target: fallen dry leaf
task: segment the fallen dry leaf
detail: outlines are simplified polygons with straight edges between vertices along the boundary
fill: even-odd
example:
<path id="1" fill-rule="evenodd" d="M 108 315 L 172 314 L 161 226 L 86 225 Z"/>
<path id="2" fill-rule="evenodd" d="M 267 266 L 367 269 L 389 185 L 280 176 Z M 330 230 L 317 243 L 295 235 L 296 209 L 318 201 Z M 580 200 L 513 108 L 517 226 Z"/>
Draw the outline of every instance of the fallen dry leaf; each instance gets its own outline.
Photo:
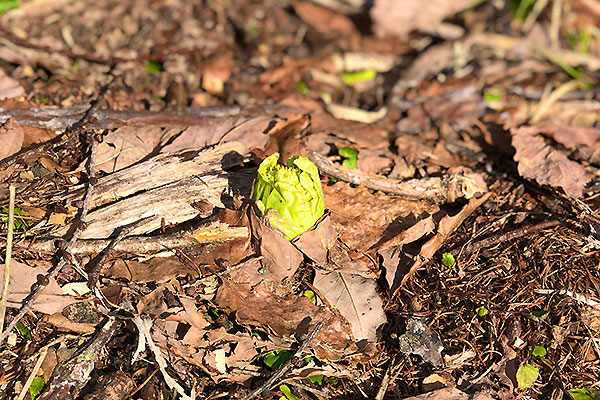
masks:
<path id="1" fill-rule="evenodd" d="M 349 36 L 357 32 L 355 27 L 350 18 L 344 15 L 331 10 L 327 8 L 304 1 L 295 1 L 293 5 L 294 10 L 301 19 L 320 33 L 329 36 Z"/>
<path id="2" fill-rule="evenodd" d="M 546 136 L 550 137 L 570 150 L 575 151 L 575 155 L 578 160 L 585 161 L 596 164 L 600 163 L 600 129 L 591 127 L 560 125 L 547 125 L 539 127 L 539 132 Z"/>
<path id="3" fill-rule="evenodd" d="M 234 64 L 234 59 L 232 51 L 226 51 L 223 53 L 218 55 L 207 62 L 204 66 L 202 74 L 202 87 L 208 92 L 215 95 L 219 95 L 223 93 L 224 86 L 231 75 Z"/>
<path id="4" fill-rule="evenodd" d="M 4 70 L 0 69 L 0 100 L 9 99 L 18 97 L 26 95 L 24 88 L 14 79 L 8 76 Z"/>
<path id="5" fill-rule="evenodd" d="M 23 144 L 24 138 L 24 131 L 22 127 L 14 120 L 10 119 L 0 127 L 0 142 L 2 145 L 0 148 L 0 160 L 8 157 L 16 153 L 21 150 Z"/>
<path id="6" fill-rule="evenodd" d="M 376 342 L 379 336 L 377 331 L 387 320 L 383 308 L 383 303 L 377 291 L 376 280 L 341 272 L 325 272 L 317 269 L 315 278 L 314 285 L 330 304 L 338 309 L 341 314 L 351 324 L 354 339 L 359 342 L 365 340 L 371 342 Z"/>
<path id="7" fill-rule="evenodd" d="M 275 281 L 280 281 L 287 277 L 293 275 L 303 260 L 303 256 L 288 240 L 284 238 L 280 232 L 267 225 L 264 221 L 268 221 L 269 217 L 269 213 L 263 218 L 257 216 L 252 208 L 249 210 L 253 236 L 255 237 L 259 244 L 260 252 L 263 258 L 263 266 L 269 272 L 262 277 Z"/>
<path id="8" fill-rule="evenodd" d="M 490 198 L 494 193 L 489 192 L 478 198 L 473 197 L 469 201 L 456 215 L 451 216 L 447 215 L 441 218 L 436 234 L 422 246 L 418 256 L 408 272 L 402 279 L 400 286 L 403 286 L 414 273 L 422 266 L 432 258 L 439 249 L 450 237 L 455 230 L 461 225 L 463 221 L 481 205 Z"/>
<path id="9" fill-rule="evenodd" d="M 110 173 L 121 169 L 131 165 L 150 155 L 159 145 L 163 139 L 165 133 L 162 128 L 154 126 L 148 126 L 146 127 L 123 127 L 109 133 L 98 146 L 96 168 L 98 170 Z"/>
<path id="10" fill-rule="evenodd" d="M 30 288 L 38 279 L 38 275 L 44 275 L 48 272 L 40 267 L 31 267 L 15 260 L 11 260 L 10 269 L 10 275 L 7 300 L 7 307 L 19 308 L 22 300 L 30 294 Z M 76 302 L 73 296 L 65 294 L 54 278 L 50 279 L 50 283 L 44 288 L 40 295 L 31 305 L 34 310 L 47 314 L 52 314 L 60 312 L 67 306 Z M 4 272 L 0 273 L 0 282 L 4 282 Z"/>
<path id="11" fill-rule="evenodd" d="M 461 0 L 449 2 L 445 0 L 435 0 L 424 3 L 418 0 L 376 0 L 370 11 L 371 18 L 373 19 L 373 28 L 376 34 L 381 37 L 390 35 L 405 36 L 413 30 L 426 30 L 431 28 L 446 18 L 477 3 L 477 0 Z"/>
<path id="12" fill-rule="evenodd" d="M 540 184 L 563 188 L 566 195 L 577 198 L 582 197 L 585 187 L 591 180 L 591 176 L 581 164 L 571 160 L 562 152 L 546 144 L 537 127 L 526 126 L 518 128 L 511 129 L 512 139 L 512 144 L 516 151 L 514 158 L 518 163 L 518 171 L 521 176 L 528 179 L 533 179 Z"/>
<path id="13" fill-rule="evenodd" d="M 425 213 L 434 214 L 439 208 L 431 203 L 404 199 L 387 195 L 381 192 L 370 193 L 366 188 L 361 186 L 354 188 L 344 182 L 338 182 L 333 185 L 324 185 L 323 189 L 326 206 L 331 212 L 332 221 L 342 241 L 352 249 L 365 252 L 381 238 L 383 233 L 393 221 L 399 218 L 403 218 L 410 214 L 420 215 Z"/>

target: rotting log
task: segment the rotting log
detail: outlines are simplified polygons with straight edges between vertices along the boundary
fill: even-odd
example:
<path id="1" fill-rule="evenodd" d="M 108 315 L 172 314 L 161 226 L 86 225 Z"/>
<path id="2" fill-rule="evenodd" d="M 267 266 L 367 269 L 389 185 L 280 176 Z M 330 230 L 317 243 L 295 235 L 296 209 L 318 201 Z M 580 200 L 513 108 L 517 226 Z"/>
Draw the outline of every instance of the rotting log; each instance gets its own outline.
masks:
<path id="1" fill-rule="evenodd" d="M 225 208 L 232 194 L 240 193 L 245 196 L 249 196 L 255 172 L 253 168 L 241 169 L 237 171 L 227 171 L 226 169 L 243 163 L 244 159 L 240 152 L 245 153 L 246 147 L 236 142 L 230 142 L 198 150 L 188 150 L 171 154 L 160 154 L 150 159 L 101 178 L 96 183 L 90 204 L 91 211 L 86 218 L 86 226 L 80 236 L 81 239 L 107 239 L 117 228 L 155 214 L 158 218 L 141 225 L 132 231 L 129 235 L 142 235 L 166 226 L 176 225 L 198 217 L 202 218 L 210 216 L 213 207 Z M 55 199 L 72 205 L 81 200 L 83 189 L 80 185 Z M 52 232 L 52 236 L 64 236 L 70 227 L 64 226 Z M 207 201 L 211 206 L 204 210 L 196 208 L 192 205 L 203 200 Z"/>

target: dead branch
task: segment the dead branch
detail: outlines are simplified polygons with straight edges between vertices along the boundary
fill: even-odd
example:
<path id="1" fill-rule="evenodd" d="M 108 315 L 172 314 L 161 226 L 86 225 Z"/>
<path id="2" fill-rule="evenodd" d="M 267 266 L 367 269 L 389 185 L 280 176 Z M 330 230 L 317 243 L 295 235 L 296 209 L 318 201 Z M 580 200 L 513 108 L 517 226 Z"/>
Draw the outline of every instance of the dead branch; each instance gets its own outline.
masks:
<path id="1" fill-rule="evenodd" d="M 108 256 L 118 242 L 122 240 L 129 232 L 138 226 L 147 222 L 147 220 L 156 219 L 156 216 L 151 216 L 118 228 L 115 232 L 116 235 L 102 251 L 88 263 L 88 287 L 93 291 L 97 283 L 101 269 Z"/>
<path id="2" fill-rule="evenodd" d="M 410 180 L 402 182 L 360 170 L 337 165 L 325 157 L 315 152 L 309 151 L 309 157 L 322 173 L 350 183 L 363 186 L 373 190 L 377 190 L 411 199 L 428 201 L 438 204 L 453 202 L 456 198 L 465 197 L 469 198 L 478 192 L 482 193 L 486 191 L 486 188 L 476 183 L 473 178 L 464 175 L 454 174 L 443 177 L 436 177 Z"/>
<path id="3" fill-rule="evenodd" d="M 530 225 L 518 228 L 508 232 L 493 235 L 487 238 L 468 244 L 464 249 L 465 254 L 471 254 L 482 249 L 488 248 L 497 244 L 516 239 L 530 234 L 535 232 L 563 224 L 557 220 L 551 220 L 549 221 L 544 221 L 540 223 Z"/>
<path id="4" fill-rule="evenodd" d="M 58 365 L 48 383 L 47 388 L 39 397 L 40 400 L 55 400 L 69 398 L 75 398 L 79 392 L 87 383 L 99 357 L 103 352 L 104 347 L 113 335 L 120 322 L 111 318 L 101 329 L 94 338 L 90 340 L 87 344 L 70 359 L 65 363 Z"/>

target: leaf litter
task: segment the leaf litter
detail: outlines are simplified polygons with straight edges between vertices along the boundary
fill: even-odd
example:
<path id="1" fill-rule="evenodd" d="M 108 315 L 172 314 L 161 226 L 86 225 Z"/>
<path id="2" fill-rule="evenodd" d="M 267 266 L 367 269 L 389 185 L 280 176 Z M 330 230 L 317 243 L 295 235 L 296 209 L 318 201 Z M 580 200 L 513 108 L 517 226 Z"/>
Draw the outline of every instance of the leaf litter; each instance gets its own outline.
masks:
<path id="1" fill-rule="evenodd" d="M 147 1 L 124 4 L 108 1 L 92 9 L 76 2 L 26 2 L 0 16 L 3 40 L 0 87 L 3 152 L 0 156 L 0 200 L 5 210 L 8 184 L 15 185 L 25 227 L 14 235 L 8 321 L 35 283 L 58 257 L 69 262 L 52 280 L 21 322 L 32 336 L 10 335 L 1 352 L 0 398 L 17 396 L 33 369 L 32 350 L 58 359 L 43 368 L 47 383 L 43 397 L 60 396 L 63 382 L 77 396 L 92 392 L 100 398 L 159 398 L 170 389 L 184 396 L 244 398 L 258 388 L 265 399 L 285 382 L 287 396 L 310 398 L 516 398 L 559 398 L 558 386 L 573 393 L 593 391 L 598 381 L 594 310 L 598 286 L 597 149 L 598 98 L 586 84 L 597 80 L 597 15 L 587 2 L 538 2 L 531 10 L 522 2 L 497 2 L 421 3 L 411 0 L 392 4 L 376 0 L 368 11 L 361 2 L 247 2 L 191 4 Z M 273 153 L 309 156 L 320 168 L 327 214 L 310 230 L 289 243 L 248 208 L 257 164 Z M 272 374 L 262 360 L 273 350 L 296 351 L 320 322 L 324 326 L 299 357 L 312 356 L 294 365 L 272 387 L 262 387 Z M 92 191 L 84 227 L 67 256 L 60 251 L 91 184 Z M 107 253 L 97 285 L 90 290 L 88 279 L 100 254 Z M 88 179 L 89 148 L 98 139 L 98 153 L 92 166 L 99 177 Z M 115 243 L 125 225 L 145 221 Z M 356 164 L 348 165 L 343 148 L 356 151 Z M 548 351 L 544 360 L 528 351 L 543 345 Z M 308 375 L 325 377 L 320 386 L 306 379 Z M 545 320 L 527 317 L 541 309 Z M 95 362 L 71 354 L 78 349 Z M 82 379 L 73 383 L 70 366 Z M 101 345 L 107 352 L 85 352 Z M 301 294 L 315 292 L 315 301 Z"/>

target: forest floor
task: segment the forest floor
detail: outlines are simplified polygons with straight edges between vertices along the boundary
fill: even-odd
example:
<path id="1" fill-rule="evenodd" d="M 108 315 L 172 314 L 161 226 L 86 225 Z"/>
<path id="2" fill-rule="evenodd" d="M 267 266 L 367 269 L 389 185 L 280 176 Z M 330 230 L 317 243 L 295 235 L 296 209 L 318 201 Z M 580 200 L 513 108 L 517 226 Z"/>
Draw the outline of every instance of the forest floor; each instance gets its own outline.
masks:
<path id="1" fill-rule="evenodd" d="M 24 0 L 0 2 L 0 254 L 0 294 L 6 294 L 0 309 L 0 399 L 254 399 L 600 399 L 600 109 L 600 7 L 592 0 L 421 1 L 417 0 L 129 1 Z M 319 169 L 326 214 L 310 229 L 290 242 L 271 226 L 271 214 L 257 216 L 251 192 L 260 162 L 275 152 L 282 162 L 295 155 L 307 156 Z"/>

